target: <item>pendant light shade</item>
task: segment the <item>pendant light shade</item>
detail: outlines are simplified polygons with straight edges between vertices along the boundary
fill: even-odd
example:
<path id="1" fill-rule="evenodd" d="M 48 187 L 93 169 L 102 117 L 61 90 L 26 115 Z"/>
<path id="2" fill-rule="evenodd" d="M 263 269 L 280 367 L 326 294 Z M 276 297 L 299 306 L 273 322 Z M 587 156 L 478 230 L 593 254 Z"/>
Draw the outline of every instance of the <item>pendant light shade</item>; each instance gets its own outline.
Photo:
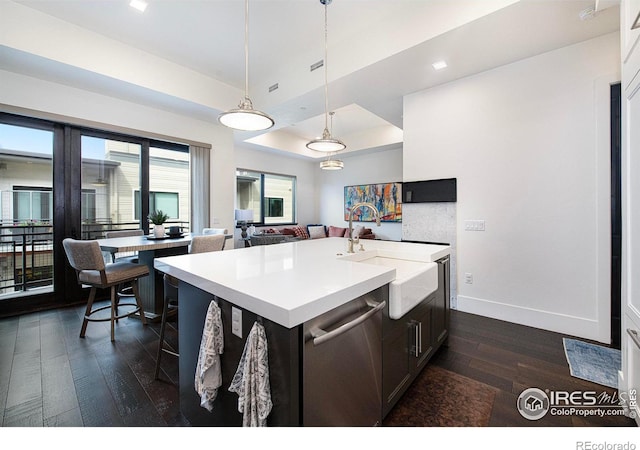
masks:
<path id="1" fill-rule="evenodd" d="M 332 137 L 329 131 L 326 127 L 323 132 L 322 138 L 318 138 L 311 141 L 306 144 L 306 147 L 312 150 L 323 152 L 334 152 L 344 150 L 347 146 L 340 140 Z"/>
<path id="2" fill-rule="evenodd" d="M 343 161 L 339 160 L 327 159 L 328 160 L 321 161 L 320 164 L 320 168 L 324 170 L 340 170 L 344 168 L 344 164 Z"/>
<path id="3" fill-rule="evenodd" d="M 320 168 L 324 170 L 340 170 L 344 168 L 344 164 L 342 160 L 331 159 L 333 153 L 330 153 L 326 160 L 320 162 Z M 310 142 L 310 144 L 315 142 L 317 144 L 323 145 L 326 149 L 329 143 L 330 145 L 330 141 L 335 144 L 335 148 L 338 148 L 335 152 L 346 148 L 342 142 L 336 139 L 331 139 L 329 135 L 329 139 L 314 141 Z M 331 116 L 331 127 L 332 129 L 333 117 L 334 113 L 333 111 L 328 114 Z M 340 144 L 344 147 L 340 148 L 339 147 Z"/>
<path id="4" fill-rule="evenodd" d="M 248 0 L 245 0 L 245 94 L 243 98 L 236 109 L 232 109 L 220 114 L 218 118 L 220 123 L 230 128 L 243 131 L 256 131 L 265 130 L 272 127 L 275 122 L 270 116 L 263 112 L 259 111 L 253 109 L 253 105 L 249 97 L 248 90 L 248 4 Z"/>
<path id="5" fill-rule="evenodd" d="M 332 137 L 329 130 L 328 121 L 329 112 L 328 101 L 328 89 L 327 68 L 328 64 L 327 37 L 327 7 L 331 2 L 333 0 L 319 0 L 324 6 L 325 12 L 324 16 L 325 34 L 325 56 L 323 61 L 325 77 L 325 126 L 321 138 L 317 138 L 312 140 L 306 144 L 306 147 L 312 150 L 323 152 L 337 152 L 345 149 L 346 145 L 340 140 Z"/>
<path id="6" fill-rule="evenodd" d="M 270 128 L 274 125 L 273 119 L 265 113 L 253 109 L 251 101 L 248 97 L 246 97 L 240 104 L 237 109 L 232 109 L 219 115 L 218 121 L 222 124 L 233 129 L 245 131 L 258 131 Z"/>

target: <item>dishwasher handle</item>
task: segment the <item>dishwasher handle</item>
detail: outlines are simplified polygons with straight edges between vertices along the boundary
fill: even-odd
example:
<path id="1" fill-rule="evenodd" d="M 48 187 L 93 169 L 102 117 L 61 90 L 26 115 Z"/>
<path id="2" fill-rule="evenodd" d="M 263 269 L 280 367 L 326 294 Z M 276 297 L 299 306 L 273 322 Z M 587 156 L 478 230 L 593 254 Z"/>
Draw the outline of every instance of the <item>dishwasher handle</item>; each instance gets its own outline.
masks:
<path id="1" fill-rule="evenodd" d="M 342 325 L 331 332 L 327 332 L 319 328 L 313 329 L 310 331 L 313 338 L 313 342 L 314 346 L 317 346 L 327 342 L 341 335 L 365 321 L 382 309 L 386 306 L 386 302 L 382 301 L 366 312 L 349 322 Z"/>

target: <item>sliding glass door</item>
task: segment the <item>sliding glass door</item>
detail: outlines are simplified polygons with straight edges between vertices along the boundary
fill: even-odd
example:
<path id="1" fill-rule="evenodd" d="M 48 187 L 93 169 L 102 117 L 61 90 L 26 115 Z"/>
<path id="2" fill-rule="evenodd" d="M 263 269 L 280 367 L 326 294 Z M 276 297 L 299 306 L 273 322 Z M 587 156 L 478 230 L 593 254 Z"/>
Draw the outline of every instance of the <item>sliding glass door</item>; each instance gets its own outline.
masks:
<path id="1" fill-rule="evenodd" d="M 30 123 L 17 121 L 13 124 L 0 123 L 0 301 L 7 298 L 53 292 L 53 188 L 53 167 L 54 133 L 53 128 L 37 122 Z"/>
<path id="2" fill-rule="evenodd" d="M 149 229 L 147 217 L 152 209 L 161 209 L 169 214 L 171 223 L 179 224 L 185 231 L 189 231 L 190 203 L 189 157 L 188 146 L 34 119 L 0 112 L 0 317 L 79 302 L 86 299 L 67 260 L 62 245 L 63 238 L 88 239 L 104 238 L 104 231 L 126 229 Z"/>
<path id="3" fill-rule="evenodd" d="M 136 203 L 134 199 L 136 194 L 140 192 L 141 180 L 141 163 L 142 147 L 141 143 L 91 136 L 83 134 L 81 138 L 82 171 L 81 190 L 81 205 L 82 239 L 94 239 L 103 237 L 105 231 L 116 230 L 137 229 L 141 228 L 139 216 L 135 211 Z"/>

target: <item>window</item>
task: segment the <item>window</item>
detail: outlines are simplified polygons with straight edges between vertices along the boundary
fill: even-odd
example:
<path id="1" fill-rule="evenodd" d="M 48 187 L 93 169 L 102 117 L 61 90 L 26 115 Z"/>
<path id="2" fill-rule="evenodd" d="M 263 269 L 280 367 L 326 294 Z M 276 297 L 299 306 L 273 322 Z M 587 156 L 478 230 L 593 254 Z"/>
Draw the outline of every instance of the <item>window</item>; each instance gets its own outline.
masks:
<path id="1" fill-rule="evenodd" d="M 96 189 L 82 189 L 81 206 L 81 218 L 83 223 L 92 223 L 96 221 Z"/>
<path id="2" fill-rule="evenodd" d="M 149 211 L 152 212 L 157 210 L 161 210 L 168 215 L 170 219 L 179 219 L 179 194 L 174 192 L 149 192 Z M 140 220 L 140 192 L 136 190 L 135 193 L 135 209 L 134 207 L 135 215 L 134 220 Z"/>
<path id="3" fill-rule="evenodd" d="M 44 307 L 64 305 L 87 298 L 80 285 L 66 283 L 75 277 L 63 254 L 61 240 L 69 235 L 82 240 L 104 237 L 104 231 L 141 228 L 148 232 L 147 216 L 152 208 L 162 208 L 172 217 L 171 222 L 190 230 L 190 150 L 188 145 L 117 133 L 6 113 L 0 111 L 0 221 L 0 314 L 13 315 Z M 136 200 L 139 213 L 135 213 Z"/>
<path id="4" fill-rule="evenodd" d="M 272 225 L 292 224 L 296 222 L 295 205 L 296 177 L 287 175 L 264 173 L 238 169 L 236 173 L 236 209 L 251 209 L 254 213 L 253 224 Z"/>
<path id="5" fill-rule="evenodd" d="M 50 223 L 52 221 L 53 201 L 52 188 L 42 187 L 13 186 L 13 210 L 13 216 L 14 220 L 19 222 L 26 221 L 38 221 Z"/>
<path id="6" fill-rule="evenodd" d="M 277 217 L 282 218 L 284 213 L 283 208 L 284 199 L 282 198 L 269 197 L 265 197 L 265 218 L 270 218 Z"/>

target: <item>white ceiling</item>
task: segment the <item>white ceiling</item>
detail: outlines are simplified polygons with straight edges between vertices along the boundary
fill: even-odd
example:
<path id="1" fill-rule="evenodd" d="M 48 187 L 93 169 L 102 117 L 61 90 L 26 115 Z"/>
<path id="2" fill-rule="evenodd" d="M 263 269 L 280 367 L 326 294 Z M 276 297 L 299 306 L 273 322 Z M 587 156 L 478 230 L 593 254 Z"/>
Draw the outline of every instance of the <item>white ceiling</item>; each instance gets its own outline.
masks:
<path id="1" fill-rule="evenodd" d="M 348 152 L 373 150 L 396 145 L 402 141 L 402 99 L 404 95 L 541 53 L 615 31 L 619 28 L 619 13 L 616 0 L 393 0 L 334 0 L 328 8 L 328 60 L 330 109 L 336 111 L 333 121 L 333 135 L 348 143 Z M 0 68 L 143 102 L 150 105 L 213 121 L 219 112 L 236 106 L 244 89 L 244 6 L 242 0 L 148 0 L 149 6 L 143 14 L 128 7 L 128 0 L 20 0 L 13 2 L 79 27 L 189 69 L 227 88 L 230 96 L 218 96 L 219 100 L 186 98 L 169 91 L 149 87 L 130 79 L 67 63 L 58 63 L 19 46 L 12 46 L 9 38 L 0 42 Z M 304 143 L 321 134 L 324 127 L 324 69 L 310 72 L 309 66 L 324 57 L 324 9 L 319 0 L 250 0 L 249 25 L 249 92 L 255 107 L 272 115 L 277 125 L 265 133 L 235 132 L 236 142 L 307 158 L 322 157 L 304 148 Z M 430 65 L 441 58 L 450 66 L 436 73 Z M 582 20 L 579 13 L 588 9 L 597 10 L 588 20 Z M 279 89 L 270 95 L 267 87 L 278 82 Z M 237 98 L 233 104 L 221 105 L 229 98 Z"/>

